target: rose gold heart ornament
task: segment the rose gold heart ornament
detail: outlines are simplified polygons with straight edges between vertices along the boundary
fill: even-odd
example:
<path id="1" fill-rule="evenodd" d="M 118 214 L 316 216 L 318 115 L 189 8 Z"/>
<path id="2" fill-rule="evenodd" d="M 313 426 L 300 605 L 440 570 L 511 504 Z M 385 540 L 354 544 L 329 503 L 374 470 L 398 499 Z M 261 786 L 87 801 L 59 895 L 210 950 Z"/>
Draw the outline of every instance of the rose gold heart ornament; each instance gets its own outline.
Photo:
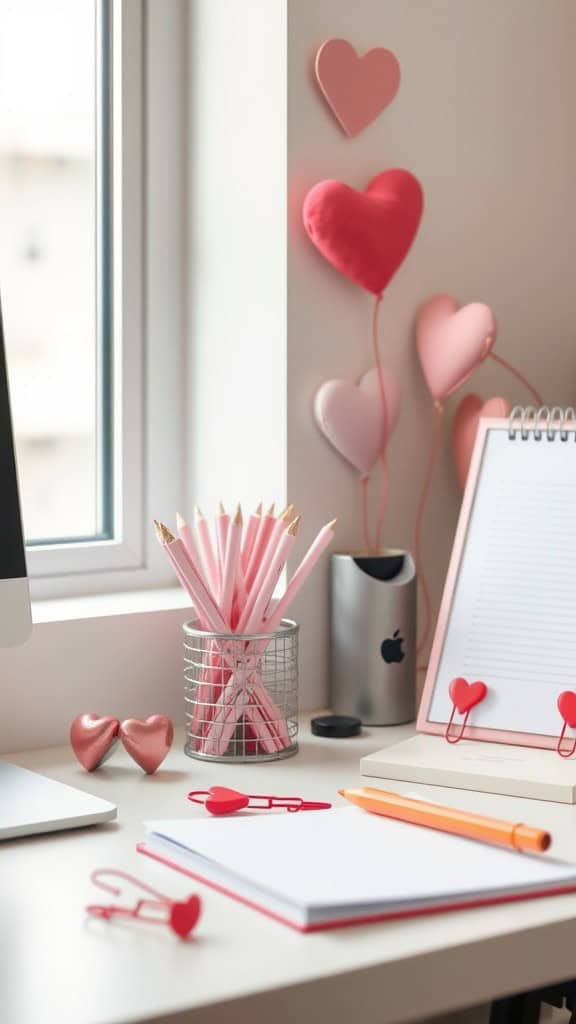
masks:
<path id="1" fill-rule="evenodd" d="M 99 716 L 94 713 L 85 713 L 77 716 L 72 723 L 70 731 L 70 741 L 76 757 L 87 771 L 92 771 L 101 765 L 109 758 L 117 744 L 120 727 L 119 719 L 109 716 Z"/>
<path id="2" fill-rule="evenodd" d="M 163 761 L 172 746 L 174 729 L 171 721 L 166 715 L 153 715 L 145 720 L 133 719 L 127 719 L 121 723 L 119 735 L 125 748 L 130 755 L 146 773 L 150 774 L 154 773 Z"/>

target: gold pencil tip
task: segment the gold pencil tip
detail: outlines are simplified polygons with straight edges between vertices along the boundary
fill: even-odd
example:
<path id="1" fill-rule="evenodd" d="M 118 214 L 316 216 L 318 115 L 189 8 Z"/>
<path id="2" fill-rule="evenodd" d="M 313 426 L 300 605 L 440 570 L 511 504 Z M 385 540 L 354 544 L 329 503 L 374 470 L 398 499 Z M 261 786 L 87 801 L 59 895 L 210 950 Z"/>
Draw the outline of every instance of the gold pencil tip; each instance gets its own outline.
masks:
<path id="1" fill-rule="evenodd" d="M 168 544 L 175 540 L 174 536 L 168 528 L 161 522 L 157 520 L 154 520 L 154 525 L 157 538 L 163 544 Z"/>
<path id="2" fill-rule="evenodd" d="M 327 528 L 333 530 L 338 520 L 335 518 L 327 524 Z"/>
<path id="3" fill-rule="evenodd" d="M 240 503 L 238 503 L 233 521 L 234 525 L 238 526 L 242 526 L 243 520 L 242 513 Z"/>
<path id="4" fill-rule="evenodd" d="M 270 507 L 267 513 L 268 516 L 274 516 L 275 510 L 275 503 L 273 502 Z"/>
<path id="5" fill-rule="evenodd" d="M 195 516 L 196 520 L 199 520 L 204 518 L 204 516 L 199 506 L 195 504 Z"/>
<path id="6" fill-rule="evenodd" d="M 337 791 L 340 796 L 345 797 L 346 791 L 342 789 L 338 789 Z"/>
<path id="7" fill-rule="evenodd" d="M 182 527 L 186 526 L 186 521 L 184 517 L 178 512 L 176 514 L 176 520 L 177 528 L 179 529 Z"/>
<path id="8" fill-rule="evenodd" d="M 257 507 L 255 513 L 255 515 L 260 516 L 262 515 L 263 507 L 262 502 L 260 502 Z"/>
<path id="9" fill-rule="evenodd" d="M 219 504 L 219 514 L 222 515 L 226 514 L 225 508 L 224 507 L 222 501 L 220 501 Z"/>
<path id="10" fill-rule="evenodd" d="M 279 519 L 285 522 L 289 522 L 291 519 L 295 510 L 293 504 L 289 504 L 279 517 Z"/>
<path id="11" fill-rule="evenodd" d="M 287 531 L 288 535 L 294 536 L 297 534 L 301 517 L 297 516 L 291 523 Z"/>

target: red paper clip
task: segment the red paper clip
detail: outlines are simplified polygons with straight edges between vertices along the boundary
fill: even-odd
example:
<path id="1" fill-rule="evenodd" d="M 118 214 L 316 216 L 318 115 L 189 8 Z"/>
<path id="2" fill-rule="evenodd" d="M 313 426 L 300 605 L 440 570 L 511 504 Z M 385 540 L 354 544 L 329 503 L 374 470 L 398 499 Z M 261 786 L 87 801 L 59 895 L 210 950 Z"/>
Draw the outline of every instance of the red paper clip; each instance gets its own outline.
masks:
<path id="1" fill-rule="evenodd" d="M 452 744 L 459 742 L 462 738 L 467 724 L 470 711 L 486 697 L 487 687 L 484 682 L 478 681 L 471 684 L 465 679 L 457 676 L 449 685 L 449 694 L 453 704 L 451 715 L 446 727 L 445 734 L 446 741 Z M 450 731 L 456 711 L 465 716 L 456 735 Z"/>
<path id="2" fill-rule="evenodd" d="M 574 738 L 570 749 L 562 749 L 562 744 L 567 727 L 576 728 L 576 693 L 572 691 L 564 691 L 559 696 L 557 702 L 557 706 L 563 720 L 563 726 L 558 739 L 557 748 L 557 753 L 564 758 L 568 758 L 572 756 L 576 750 L 576 738 Z"/>
<path id="3" fill-rule="evenodd" d="M 164 896 L 126 872 L 113 869 L 96 869 L 90 876 L 94 884 L 115 896 L 120 896 L 120 889 L 101 881 L 101 875 L 112 875 L 127 881 L 152 895 L 155 899 L 139 899 L 133 908 L 114 905 L 88 905 L 86 909 L 88 914 L 108 920 L 116 916 L 131 917 L 148 923 L 166 925 L 183 940 L 188 937 L 198 921 L 201 911 L 201 901 L 199 896 L 193 895 L 182 901 L 174 901 Z M 142 913 L 144 908 L 160 910 L 164 912 L 162 916 Z"/>
<path id="4" fill-rule="evenodd" d="M 266 810 L 282 808 L 290 812 L 313 810 L 330 809 L 332 804 L 324 802 L 307 801 L 299 797 L 284 797 L 261 795 L 250 795 L 225 787 L 215 786 L 206 791 L 191 791 L 187 796 L 188 801 L 201 804 L 213 815 L 224 815 L 248 808 L 254 810 Z"/>

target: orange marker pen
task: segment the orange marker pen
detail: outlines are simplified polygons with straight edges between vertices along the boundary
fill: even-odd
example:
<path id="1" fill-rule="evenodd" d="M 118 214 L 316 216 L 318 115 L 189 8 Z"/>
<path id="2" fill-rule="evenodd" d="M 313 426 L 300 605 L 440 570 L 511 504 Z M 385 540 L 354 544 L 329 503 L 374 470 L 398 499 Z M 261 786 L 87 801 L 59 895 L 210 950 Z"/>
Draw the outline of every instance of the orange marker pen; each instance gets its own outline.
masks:
<path id="1" fill-rule="evenodd" d="M 370 787 L 359 787 L 338 791 L 341 796 L 367 811 L 406 822 L 522 851 L 543 852 L 549 848 L 552 840 L 549 832 L 519 823 L 513 823 L 415 799 Z"/>

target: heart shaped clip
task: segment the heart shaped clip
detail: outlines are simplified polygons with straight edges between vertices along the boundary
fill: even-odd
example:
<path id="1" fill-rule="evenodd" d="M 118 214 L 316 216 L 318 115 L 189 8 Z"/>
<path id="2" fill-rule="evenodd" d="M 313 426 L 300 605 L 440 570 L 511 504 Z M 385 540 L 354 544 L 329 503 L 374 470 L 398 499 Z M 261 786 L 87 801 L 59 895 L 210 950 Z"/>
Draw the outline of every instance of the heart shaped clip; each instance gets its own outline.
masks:
<path id="1" fill-rule="evenodd" d="M 307 801 L 299 797 L 285 797 L 254 795 L 249 795 L 226 787 L 214 786 L 207 791 L 192 791 L 186 796 L 189 801 L 203 805 L 211 814 L 219 816 L 230 814 L 246 808 L 256 810 L 285 809 L 289 812 L 328 809 L 333 805 L 325 802 Z"/>
<path id="2" fill-rule="evenodd" d="M 462 677 L 457 677 L 449 684 L 449 694 L 453 704 L 452 711 L 445 732 L 445 738 L 447 742 L 453 744 L 462 739 L 472 708 L 482 702 L 486 696 L 488 688 L 484 682 L 478 681 L 470 683 Z M 455 734 L 450 731 L 456 712 L 464 715 L 459 731 Z"/>
<path id="3" fill-rule="evenodd" d="M 557 753 L 564 758 L 568 758 L 572 756 L 576 750 L 576 738 L 574 738 L 570 747 L 563 749 L 562 745 L 567 727 L 576 729 L 576 693 L 572 691 L 564 691 L 559 696 L 557 702 L 557 706 L 563 721 L 562 729 L 558 739 L 557 748 Z"/>
<path id="4" fill-rule="evenodd" d="M 139 899 L 133 907 L 93 904 L 86 907 L 87 914 L 106 920 L 119 916 L 137 919 L 152 924 L 165 924 L 181 939 L 188 938 L 199 919 L 201 912 L 201 901 L 199 896 L 193 894 L 183 901 L 173 901 L 126 872 L 114 869 L 97 869 L 91 873 L 91 879 L 95 885 L 115 896 L 120 895 L 120 889 L 102 880 L 103 875 L 114 876 L 130 883 L 148 893 L 153 899 Z M 166 911 L 159 916 L 157 910 Z M 147 908 L 150 913 L 142 913 Z"/>

